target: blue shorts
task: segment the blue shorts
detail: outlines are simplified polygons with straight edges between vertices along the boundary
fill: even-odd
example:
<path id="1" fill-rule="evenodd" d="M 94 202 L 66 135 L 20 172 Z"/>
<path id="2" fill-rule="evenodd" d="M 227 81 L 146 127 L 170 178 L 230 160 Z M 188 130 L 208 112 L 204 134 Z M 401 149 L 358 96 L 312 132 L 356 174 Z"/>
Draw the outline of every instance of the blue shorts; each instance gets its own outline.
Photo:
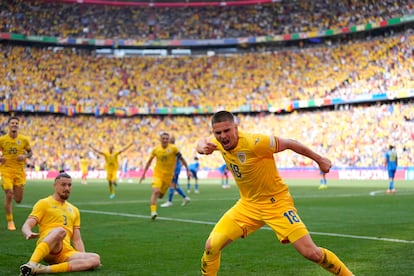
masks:
<path id="1" fill-rule="evenodd" d="M 195 179 L 198 179 L 197 172 L 196 170 L 190 170 L 190 171 L 192 175 Z"/>
<path id="2" fill-rule="evenodd" d="M 396 169 L 388 169 L 388 174 L 389 178 L 394 178 L 396 173 Z"/>

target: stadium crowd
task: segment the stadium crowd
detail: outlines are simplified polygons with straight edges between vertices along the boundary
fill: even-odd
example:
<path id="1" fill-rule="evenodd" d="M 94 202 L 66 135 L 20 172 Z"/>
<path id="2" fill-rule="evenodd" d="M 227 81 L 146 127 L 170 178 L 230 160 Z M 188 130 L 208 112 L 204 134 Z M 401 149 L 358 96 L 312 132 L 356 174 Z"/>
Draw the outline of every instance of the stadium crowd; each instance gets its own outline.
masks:
<path id="1" fill-rule="evenodd" d="M 414 163 L 412 152 L 414 145 L 414 102 L 404 103 L 382 104 L 362 106 L 346 106 L 334 111 L 326 110 L 280 114 L 238 115 L 241 128 L 254 132 L 262 132 L 266 131 L 270 134 L 297 139 L 310 146 L 323 154 L 332 158 L 334 166 L 341 168 L 354 166 L 365 167 L 383 167 L 383 153 L 390 144 L 396 145 L 399 157 L 399 165 L 405 167 Z M 107 149 L 111 145 L 115 145 L 115 150 L 123 147 L 133 140 L 136 145 L 122 155 L 127 158 L 132 169 L 142 169 L 151 149 L 159 142 L 159 132 L 168 131 L 175 135 L 177 145 L 187 160 L 192 160 L 195 155 L 195 144 L 198 137 L 194 133 L 210 135 L 209 116 L 198 115 L 192 116 L 173 116 L 163 117 L 149 116 L 128 118 L 81 116 L 72 117 L 48 115 L 27 115 L 22 118 L 21 133 L 31 137 L 34 156 L 30 161 L 34 169 L 78 169 L 79 156 L 87 156 L 91 162 L 90 167 L 96 169 L 103 169 L 105 162 L 91 151 L 87 145 L 92 144 L 102 149 Z M 277 156 L 278 167 L 316 166 L 305 159 L 293 153 L 282 153 Z M 217 169 L 222 163 L 221 157 L 218 153 L 212 158 L 199 157 L 202 168 Z M 8 117 L 5 113 L 0 118 L 4 125 Z"/>
<path id="2" fill-rule="evenodd" d="M 300 50 L 276 50 L 272 52 L 225 56 L 145 57 L 112 58 L 97 56 L 86 50 L 25 47 L 0 45 L 0 75 L 3 81 L 0 85 L 0 102 L 15 105 L 56 105 L 86 107 L 143 107 L 153 109 L 163 107 L 193 107 L 200 108 L 211 107 L 216 109 L 224 106 L 231 110 L 246 106 L 250 107 L 254 110 L 267 110 L 269 106 L 286 107 L 291 100 L 306 100 L 322 98 L 334 98 L 353 99 L 359 95 L 392 92 L 396 93 L 414 87 L 414 67 L 413 60 L 414 34 L 408 32 L 395 36 L 366 41 L 350 42 L 346 44 L 308 48 Z"/>
<path id="3" fill-rule="evenodd" d="M 293 100 L 309 100 L 317 98 L 334 98 L 353 99 L 364 94 L 405 91 L 414 87 L 414 67 L 413 60 L 414 38 L 412 31 L 385 37 L 346 42 L 342 44 L 325 44 L 309 48 L 276 49 L 272 51 L 223 56 L 151 57 L 130 57 L 120 58 L 100 56 L 88 49 L 49 47 L 24 47 L 4 43 L 0 45 L 0 78 L 0 103 L 15 106 L 35 105 L 40 106 L 55 105 L 83 107 L 144 107 L 154 109 L 161 107 L 191 107 L 235 110 L 246 105 L 256 110 L 267 111 L 269 106 L 285 107 Z M 36 35 L 102 38 L 157 39 L 199 39 L 264 35 L 323 30 L 380 21 L 412 12 L 413 7 L 410 1 L 285 1 L 264 5 L 215 8 L 126 8 L 72 4 L 54 4 L 32 1 L 13 0 L 0 2 L 0 31 Z M 400 103 L 369 106 L 344 106 L 334 111 L 293 112 L 287 115 L 262 113 L 258 115 L 238 115 L 243 128 L 263 132 L 264 128 L 271 134 L 298 139 L 333 159 L 335 166 L 381 166 L 385 149 L 391 144 L 395 144 L 399 152 L 400 166 L 407 166 L 414 161 L 409 153 L 413 148 L 413 102 Z M 105 162 L 88 149 L 90 143 L 103 150 L 113 144 L 119 150 L 131 141 L 136 141 L 136 147 L 125 153 L 132 167 L 142 168 L 144 158 L 158 141 L 159 131 L 169 131 L 176 136 L 176 143 L 189 161 L 194 157 L 195 133 L 209 133 L 209 116 L 141 116 L 129 118 L 83 116 L 69 117 L 51 115 L 25 114 L 21 131 L 32 139 L 34 155 L 30 162 L 33 169 L 77 169 L 80 155 L 91 158 L 91 168 L 102 169 Z M 299 156 L 283 152 L 278 158 L 280 167 L 313 166 Z M 200 159 L 201 167 L 215 169 L 221 165 L 221 157 Z M 3 128 L 8 114 L 0 114 Z"/>
<path id="4" fill-rule="evenodd" d="M 60 37 L 80 37 L 102 39 L 141 39 L 145 40 L 162 39 L 214 39 L 269 35 L 271 36 L 288 33 L 315 32 L 377 22 L 409 14 L 414 6 L 410 0 L 388 1 L 375 0 L 361 1 L 353 0 L 327 1 L 323 0 L 307 1 L 276 1 L 269 4 L 240 6 L 200 7 L 162 8 L 146 7 L 122 7 L 97 5 L 53 3 L 40 1 L 9 0 L 1 2 L 0 31 L 18 33 L 28 35 L 36 35 Z"/>

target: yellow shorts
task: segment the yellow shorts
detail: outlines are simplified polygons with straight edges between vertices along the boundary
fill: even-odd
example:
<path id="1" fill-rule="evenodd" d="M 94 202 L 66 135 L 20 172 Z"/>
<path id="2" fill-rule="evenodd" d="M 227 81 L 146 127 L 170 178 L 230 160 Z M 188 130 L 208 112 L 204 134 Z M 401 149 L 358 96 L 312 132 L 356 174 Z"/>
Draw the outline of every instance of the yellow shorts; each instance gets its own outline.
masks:
<path id="1" fill-rule="evenodd" d="M 70 257 L 76 253 L 80 252 L 76 250 L 71 246 L 64 242 L 62 246 L 62 250 L 58 253 L 54 254 L 55 253 L 51 253 L 44 258 L 45 261 L 49 264 L 56 264 L 65 262 Z"/>
<path id="2" fill-rule="evenodd" d="M 2 186 L 3 190 L 13 189 L 14 186 L 22 187 L 25 185 L 26 181 L 26 174 L 23 170 L 23 172 L 19 172 L 15 171 L 17 172 L 2 172 L 1 176 L 2 180 Z"/>
<path id="3" fill-rule="evenodd" d="M 117 170 L 111 170 L 107 171 L 107 180 L 109 181 L 113 181 L 114 183 L 117 179 Z"/>
<path id="4" fill-rule="evenodd" d="M 244 201 L 241 199 L 230 209 L 224 214 L 214 228 L 211 235 L 215 232 L 226 236 L 230 239 L 234 240 L 241 237 L 243 238 L 267 224 L 275 233 L 280 242 L 285 243 L 292 243 L 309 233 L 305 225 L 300 218 L 294 205 L 293 200 L 289 192 L 285 192 L 274 197 L 276 202 L 256 204 Z"/>
<path id="5" fill-rule="evenodd" d="M 162 178 L 156 177 L 154 177 L 152 181 L 152 187 L 155 188 L 159 188 L 161 193 L 161 194 L 165 194 L 169 187 L 170 187 L 172 181 L 172 177 L 174 176 L 167 176 Z"/>

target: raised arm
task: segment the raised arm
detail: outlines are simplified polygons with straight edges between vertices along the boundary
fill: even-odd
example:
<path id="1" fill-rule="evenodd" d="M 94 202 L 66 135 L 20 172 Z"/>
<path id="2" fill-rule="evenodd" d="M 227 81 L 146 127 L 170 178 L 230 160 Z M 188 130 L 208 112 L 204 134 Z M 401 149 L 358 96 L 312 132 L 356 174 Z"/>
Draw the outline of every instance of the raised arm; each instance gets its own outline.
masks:
<path id="1" fill-rule="evenodd" d="M 277 137 L 274 138 L 277 139 L 278 143 L 278 148 L 277 146 L 275 153 L 283 151 L 287 149 L 291 150 L 297 153 L 307 157 L 315 161 L 318 165 L 320 169 L 323 173 L 328 173 L 332 165 L 331 161 L 329 159 L 322 156 L 317 153 L 301 143 L 293 139 L 289 139 Z"/>
<path id="2" fill-rule="evenodd" d="M 89 146 L 92 150 L 101 155 L 103 155 L 105 154 L 101 151 L 100 151 L 92 146 L 90 143 Z"/>
<path id="3" fill-rule="evenodd" d="M 124 148 L 119 151 L 119 153 L 121 153 L 127 150 L 132 146 L 134 145 L 134 142 L 132 142 Z"/>

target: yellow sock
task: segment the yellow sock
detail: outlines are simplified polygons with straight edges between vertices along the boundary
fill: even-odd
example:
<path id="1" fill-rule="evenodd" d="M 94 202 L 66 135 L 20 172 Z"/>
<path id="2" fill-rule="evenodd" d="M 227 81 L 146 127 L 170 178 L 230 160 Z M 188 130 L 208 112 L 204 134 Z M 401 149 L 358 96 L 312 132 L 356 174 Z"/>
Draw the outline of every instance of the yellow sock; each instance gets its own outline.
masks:
<path id="1" fill-rule="evenodd" d="M 49 254 L 50 250 L 49 245 L 45 242 L 40 242 L 36 247 L 30 259 L 30 262 L 38 263 L 42 260 Z"/>
<path id="2" fill-rule="evenodd" d="M 157 208 L 157 206 L 152 204 L 151 204 L 150 208 L 151 212 L 156 212 Z"/>
<path id="3" fill-rule="evenodd" d="M 321 260 L 319 263 L 320 266 L 327 270 L 336 275 L 343 276 L 352 276 L 353 274 L 339 258 L 332 252 L 324 248 L 321 248 L 323 255 Z"/>
<path id="4" fill-rule="evenodd" d="M 220 266 L 220 260 L 221 252 L 217 253 L 219 254 L 214 256 L 207 254 L 209 253 L 205 252 L 204 253 L 201 259 L 201 274 L 204 276 L 216 276 Z"/>
<path id="5" fill-rule="evenodd" d="M 58 264 L 50 265 L 50 273 L 59 273 L 72 271 L 70 269 L 69 263 L 67 262 L 63 262 Z"/>
<path id="6" fill-rule="evenodd" d="M 109 184 L 110 195 L 111 194 L 115 194 L 113 185 L 111 184 Z"/>
<path id="7" fill-rule="evenodd" d="M 8 222 L 13 221 L 13 214 L 6 214 L 6 218 Z"/>

